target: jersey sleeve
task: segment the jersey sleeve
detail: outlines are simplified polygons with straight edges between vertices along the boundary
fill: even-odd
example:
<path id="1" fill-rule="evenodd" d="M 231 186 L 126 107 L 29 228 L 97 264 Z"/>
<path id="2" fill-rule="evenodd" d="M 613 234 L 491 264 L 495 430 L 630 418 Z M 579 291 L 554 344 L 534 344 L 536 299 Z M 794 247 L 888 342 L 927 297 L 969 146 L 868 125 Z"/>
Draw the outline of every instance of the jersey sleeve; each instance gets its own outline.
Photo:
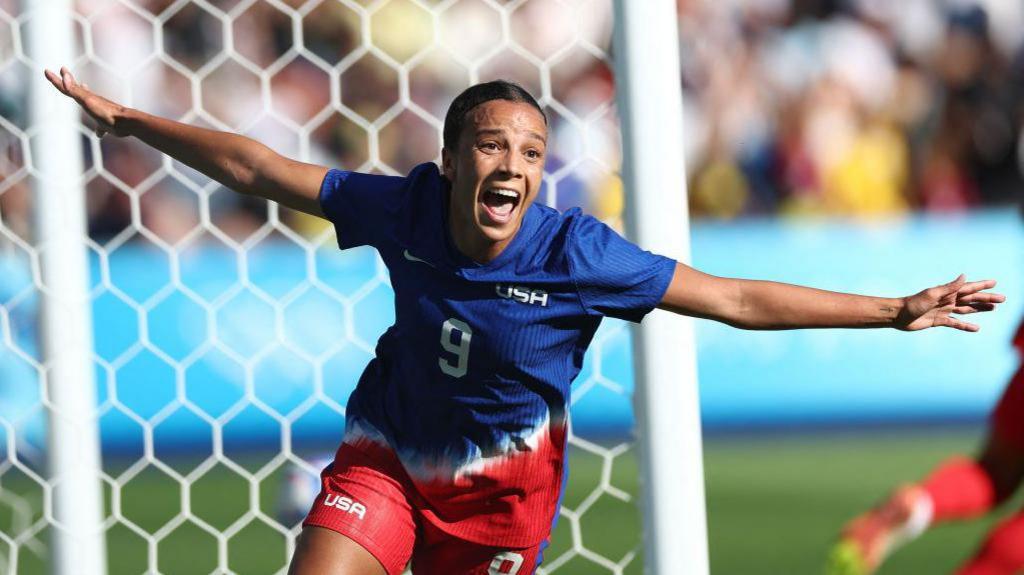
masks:
<path id="1" fill-rule="evenodd" d="M 320 189 L 319 200 L 324 215 L 335 226 L 339 247 L 343 249 L 365 245 L 378 246 L 383 235 L 392 228 L 402 200 L 407 178 L 392 176 L 375 175 L 332 169 L 326 175 Z"/>
<path id="2" fill-rule="evenodd" d="M 576 284 L 582 305 L 587 313 L 603 315 L 638 322 L 660 302 L 673 276 L 676 264 L 675 260 L 643 250 L 625 239 L 608 226 L 591 216 L 580 214 L 571 232 L 567 248 L 567 255 L 571 273 Z"/>

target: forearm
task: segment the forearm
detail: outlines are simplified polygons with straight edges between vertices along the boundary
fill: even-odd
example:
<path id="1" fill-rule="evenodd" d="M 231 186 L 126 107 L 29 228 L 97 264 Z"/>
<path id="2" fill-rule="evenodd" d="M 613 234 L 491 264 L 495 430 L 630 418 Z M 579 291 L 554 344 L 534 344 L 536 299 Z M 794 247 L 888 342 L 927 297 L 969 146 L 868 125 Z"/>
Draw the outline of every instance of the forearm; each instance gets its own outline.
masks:
<path id="1" fill-rule="evenodd" d="M 939 326 L 975 332 L 980 326 L 951 317 L 950 313 L 961 314 L 990 311 L 1006 299 L 1003 295 L 983 291 L 996 286 L 994 279 L 966 283 L 963 275 L 949 283 L 929 288 L 905 298 L 879 298 L 841 293 L 781 283 L 716 277 L 678 262 L 668 287 L 662 297 L 658 307 L 679 314 L 715 320 L 743 329 L 768 330 L 807 328 L 862 328 L 891 327 L 906 331 L 914 331 Z"/>
<path id="2" fill-rule="evenodd" d="M 745 329 L 843 328 L 866 328 L 893 327 L 904 304 L 903 298 L 883 298 L 841 293 L 775 282 L 731 279 L 729 290 L 732 294 L 730 305 L 724 306 L 721 321 Z"/>
<path id="3" fill-rule="evenodd" d="M 117 120 L 116 126 L 152 147 L 197 170 L 236 192 L 262 195 L 256 187 L 260 180 L 259 166 L 270 156 L 276 155 L 271 149 L 252 139 L 234 134 L 197 127 L 163 118 L 128 108 L 123 108 Z"/>

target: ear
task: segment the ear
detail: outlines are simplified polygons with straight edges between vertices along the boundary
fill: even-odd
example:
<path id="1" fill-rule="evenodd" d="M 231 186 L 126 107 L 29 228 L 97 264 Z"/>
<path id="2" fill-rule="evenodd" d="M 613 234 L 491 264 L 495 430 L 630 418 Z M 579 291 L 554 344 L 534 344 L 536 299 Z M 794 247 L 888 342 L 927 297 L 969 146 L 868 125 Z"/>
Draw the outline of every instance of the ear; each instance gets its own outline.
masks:
<path id="1" fill-rule="evenodd" d="M 455 169 L 455 160 L 454 155 L 450 152 L 448 148 L 442 148 L 442 173 L 450 182 L 454 180 L 456 170 Z"/>

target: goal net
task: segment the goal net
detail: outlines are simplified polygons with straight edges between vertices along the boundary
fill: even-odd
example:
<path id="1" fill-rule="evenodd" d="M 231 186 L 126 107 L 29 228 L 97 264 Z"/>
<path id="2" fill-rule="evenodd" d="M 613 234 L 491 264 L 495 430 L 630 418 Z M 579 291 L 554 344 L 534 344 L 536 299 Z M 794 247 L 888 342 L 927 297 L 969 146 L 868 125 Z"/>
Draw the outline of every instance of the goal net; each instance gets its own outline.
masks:
<path id="1" fill-rule="evenodd" d="M 81 139 L 85 168 L 78 178 L 87 199 L 88 237 L 80 238 L 90 260 L 97 421 L 101 440 L 104 531 L 110 573 L 284 573 L 315 485 L 315 477 L 341 438 L 347 397 L 393 315 L 387 270 L 369 247 L 340 252 L 327 223 L 267 202 L 244 198 L 134 140 L 98 139 L 82 120 Z M 419 162 L 439 159 L 442 119 L 450 99 L 472 83 L 498 78 L 516 80 L 537 96 L 549 116 L 552 146 L 539 201 L 562 210 L 577 205 L 618 227 L 622 209 L 619 138 L 609 51 L 611 0 L 77 0 L 74 15 L 76 58 L 67 64 L 92 90 L 135 108 L 181 121 L 246 134 L 295 159 L 361 171 L 401 175 Z M 40 308 L 39 252 L 31 219 L 38 174 L 31 160 L 30 76 L 63 63 L 38 61 L 23 42 L 34 15 L 32 2 L 0 0 L 0 573 L 45 573 L 51 566 L 55 483 L 46 463 L 47 418 L 62 417 L 46 395 L 47 362 L 37 340 Z M 634 500 L 638 481 L 630 434 L 632 381 L 628 329 L 620 322 L 608 319 L 599 331 L 573 390 L 570 478 L 541 573 L 641 573 L 640 523 Z"/>

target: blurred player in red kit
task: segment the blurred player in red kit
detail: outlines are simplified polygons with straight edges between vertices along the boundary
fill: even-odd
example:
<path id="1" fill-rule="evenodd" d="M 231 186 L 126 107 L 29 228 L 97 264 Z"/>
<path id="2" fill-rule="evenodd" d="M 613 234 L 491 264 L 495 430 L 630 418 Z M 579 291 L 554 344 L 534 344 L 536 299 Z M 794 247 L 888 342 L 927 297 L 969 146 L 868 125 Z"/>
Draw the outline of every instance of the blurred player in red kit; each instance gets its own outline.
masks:
<path id="1" fill-rule="evenodd" d="M 1006 388 L 991 417 L 989 434 L 977 457 L 955 456 L 943 462 L 922 481 L 896 488 L 884 502 L 852 520 L 846 526 L 829 559 L 827 575 L 867 575 L 873 573 L 894 550 L 915 538 L 932 526 L 943 522 L 975 518 L 986 514 L 1011 497 L 1024 479 L 1024 361 Z M 1024 510 L 1018 510 L 991 530 L 980 548 L 956 573 L 960 575 L 1012 575 L 1024 572 Z M 1024 322 L 1012 340 L 1021 360 L 1024 360 Z"/>

